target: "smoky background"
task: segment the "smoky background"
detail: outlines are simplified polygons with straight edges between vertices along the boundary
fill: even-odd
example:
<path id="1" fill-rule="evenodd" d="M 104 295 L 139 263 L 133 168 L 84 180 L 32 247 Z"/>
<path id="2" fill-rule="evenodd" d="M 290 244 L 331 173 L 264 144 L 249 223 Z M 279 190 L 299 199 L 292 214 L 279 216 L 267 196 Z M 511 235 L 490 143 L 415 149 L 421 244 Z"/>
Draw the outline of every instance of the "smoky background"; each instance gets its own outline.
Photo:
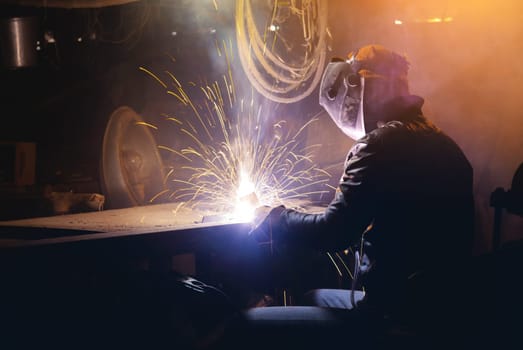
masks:
<path id="1" fill-rule="evenodd" d="M 491 193 L 498 187 L 509 189 L 516 169 L 523 160 L 523 122 L 521 92 L 523 88 L 523 64 L 521 58 L 523 51 L 523 2 L 508 0 L 496 1 L 480 0 L 448 1 L 374 0 L 363 2 L 330 0 L 329 5 L 329 26 L 333 36 L 332 55 L 342 56 L 359 47 L 371 43 L 380 44 L 406 55 L 411 64 L 409 75 L 411 93 L 419 95 L 425 99 L 423 110 L 426 115 L 457 142 L 469 159 L 474 169 L 474 189 L 476 204 L 476 252 L 488 251 L 491 246 L 494 212 L 489 203 Z M 515 215 L 503 215 L 501 241 L 505 242 L 522 238 L 523 220 Z M 344 143 L 340 141 L 340 148 L 345 147 Z"/>

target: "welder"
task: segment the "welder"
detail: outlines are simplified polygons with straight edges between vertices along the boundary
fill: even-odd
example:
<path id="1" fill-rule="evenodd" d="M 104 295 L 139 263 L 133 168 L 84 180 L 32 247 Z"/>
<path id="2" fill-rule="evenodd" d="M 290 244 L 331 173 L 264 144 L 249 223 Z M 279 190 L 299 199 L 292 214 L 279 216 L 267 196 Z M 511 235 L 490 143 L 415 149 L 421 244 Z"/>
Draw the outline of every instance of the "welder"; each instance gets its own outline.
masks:
<path id="1" fill-rule="evenodd" d="M 347 58 L 335 58 L 326 66 L 320 86 L 319 102 L 342 132 L 355 141 L 346 157 L 343 172 L 333 199 L 322 214 L 310 214 L 281 206 L 258 211 L 264 218 L 251 235 L 261 242 L 270 240 L 273 245 L 304 246 L 325 251 L 340 251 L 351 246 L 355 252 L 355 289 L 317 289 L 307 293 L 306 306 L 254 308 L 245 314 L 251 329 L 262 327 L 265 335 L 277 330 L 282 334 L 290 334 L 297 329 L 304 344 L 313 345 L 315 340 L 330 342 L 336 337 L 311 336 L 316 332 L 303 332 L 304 325 L 336 323 L 340 318 L 324 311 L 343 311 L 343 319 L 350 336 L 343 334 L 344 339 L 363 339 L 369 328 L 377 330 L 379 321 L 404 324 L 417 329 L 437 328 L 442 337 L 451 320 L 458 321 L 460 267 L 471 254 L 474 223 L 473 170 L 466 156 L 455 142 L 422 113 L 423 98 L 410 93 L 408 79 L 409 63 L 405 56 L 378 45 L 367 45 L 349 54 Z"/>

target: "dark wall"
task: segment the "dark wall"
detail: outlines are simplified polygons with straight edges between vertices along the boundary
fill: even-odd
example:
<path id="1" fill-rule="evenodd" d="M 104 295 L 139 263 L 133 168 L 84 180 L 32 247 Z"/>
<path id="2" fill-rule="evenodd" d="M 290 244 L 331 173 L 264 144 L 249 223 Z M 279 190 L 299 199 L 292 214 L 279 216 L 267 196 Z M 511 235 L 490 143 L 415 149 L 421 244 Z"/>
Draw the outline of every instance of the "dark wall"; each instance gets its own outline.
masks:
<path id="1" fill-rule="evenodd" d="M 36 186 L 54 185 L 56 190 L 100 192 L 99 170 L 104 132 L 111 113 L 118 107 L 124 105 L 130 106 L 139 114 L 146 113 L 146 106 L 154 111 L 142 117 L 153 122 L 160 112 L 168 112 L 170 108 L 154 107 L 158 104 L 168 104 L 172 99 L 157 100 L 156 96 L 163 97 L 166 91 L 158 90 L 155 81 L 138 68 L 143 67 L 160 72 L 169 69 L 180 75 L 210 67 L 206 62 L 208 48 L 213 42 L 207 27 L 201 27 L 206 22 L 210 28 L 216 19 L 208 14 L 213 7 L 203 8 L 197 16 L 182 2 L 164 3 L 144 1 L 126 5 L 91 9 L 38 8 L 2 6 L 2 17 L 5 22 L 15 18 L 34 18 L 37 25 L 26 30 L 39 41 L 36 64 L 14 68 L 3 60 L 0 68 L 1 88 L 0 100 L 2 121 L 0 140 L 8 142 L 36 142 Z M 16 53 L 10 50 L 9 45 L 0 45 L 1 52 L 10 62 Z M 8 36 L 1 36 L 8 41 Z"/>

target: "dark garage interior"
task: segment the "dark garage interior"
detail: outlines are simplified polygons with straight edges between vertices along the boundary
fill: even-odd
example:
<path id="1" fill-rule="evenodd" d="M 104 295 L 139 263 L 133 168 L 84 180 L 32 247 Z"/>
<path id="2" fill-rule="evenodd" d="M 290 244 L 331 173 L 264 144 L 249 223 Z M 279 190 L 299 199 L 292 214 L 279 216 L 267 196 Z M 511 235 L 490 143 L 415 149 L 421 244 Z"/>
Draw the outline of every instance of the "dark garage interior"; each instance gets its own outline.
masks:
<path id="1" fill-rule="evenodd" d="M 263 202 L 320 213 L 334 195 L 346 154 L 353 142 L 337 129 L 318 102 L 318 79 L 331 57 L 345 57 L 351 50 L 373 42 L 406 54 L 410 62 L 410 89 L 425 99 L 424 113 L 456 141 L 470 161 L 474 171 L 475 228 L 473 257 L 455 270 L 463 276 L 458 292 L 441 279 L 441 293 L 467 294 L 461 343 L 445 343 L 446 348 L 521 348 L 520 326 L 523 309 L 520 269 L 523 264 L 523 130 L 519 93 L 523 87 L 523 66 L 519 57 L 523 50 L 522 4 L 518 1 L 373 1 L 135 0 L 8 0 L 0 2 L 0 68 L 2 119 L 0 130 L 0 347 L 4 349 L 60 348 L 81 349 L 171 348 L 208 349 L 221 347 L 222 327 L 240 310 L 265 306 L 266 298 L 251 290 L 265 282 L 254 265 L 262 258 L 277 278 L 261 287 L 272 297 L 268 307 L 299 305 L 302 293 L 314 288 L 351 288 L 352 278 L 342 268 L 355 263 L 348 252 L 305 253 L 292 246 L 279 255 L 263 246 L 249 264 L 241 264 L 231 256 L 250 254 L 245 242 L 253 223 L 230 214 L 238 209 L 224 193 L 235 193 L 247 167 L 260 179 L 272 172 L 260 198 L 241 198 L 240 206 Z M 278 342 L 279 336 L 247 340 L 248 347 L 311 347 L 337 345 L 346 329 L 319 327 L 331 341 L 302 343 L 288 335 L 291 343 Z M 373 336 L 379 338 L 381 348 L 431 348 L 417 333 L 393 327 Z M 258 53 L 254 38 L 245 37 L 252 29 L 273 40 Z M 262 166 L 247 156 L 260 148 L 269 161 Z M 309 182 L 298 184 L 291 180 L 306 174 Z M 271 57 L 279 61 L 277 68 L 269 66 Z M 248 165 L 236 170 L 235 161 Z M 446 241 L 440 247 L 444 258 Z"/>

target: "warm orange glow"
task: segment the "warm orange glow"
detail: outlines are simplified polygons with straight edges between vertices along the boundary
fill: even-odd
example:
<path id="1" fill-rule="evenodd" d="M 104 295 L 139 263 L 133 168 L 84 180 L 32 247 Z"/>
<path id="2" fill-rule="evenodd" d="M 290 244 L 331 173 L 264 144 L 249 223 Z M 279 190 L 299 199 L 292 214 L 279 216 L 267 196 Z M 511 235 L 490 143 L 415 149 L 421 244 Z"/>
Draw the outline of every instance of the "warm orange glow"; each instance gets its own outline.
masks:
<path id="1" fill-rule="evenodd" d="M 448 23 L 453 21 L 453 17 L 443 17 L 445 18 L 437 17 L 432 17 L 428 18 L 420 19 L 416 19 L 412 22 L 417 23 L 431 23 L 429 24 L 438 23 Z M 405 21 L 400 19 L 396 19 L 392 22 L 396 25 L 402 25 L 407 22 L 409 21 Z"/>
<path id="2" fill-rule="evenodd" d="M 438 17 L 432 17 L 434 18 L 429 18 L 421 21 L 424 21 L 428 23 L 441 23 L 442 21 L 442 19 Z"/>

